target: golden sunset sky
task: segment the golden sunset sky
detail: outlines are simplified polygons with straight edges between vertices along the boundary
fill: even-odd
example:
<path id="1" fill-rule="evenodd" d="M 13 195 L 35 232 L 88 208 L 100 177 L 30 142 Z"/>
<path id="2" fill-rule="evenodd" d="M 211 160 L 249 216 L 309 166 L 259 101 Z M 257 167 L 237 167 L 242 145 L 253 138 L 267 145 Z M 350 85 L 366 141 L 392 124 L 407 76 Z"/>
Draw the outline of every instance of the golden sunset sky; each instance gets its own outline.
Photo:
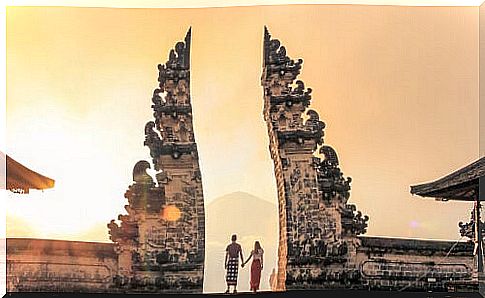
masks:
<path id="1" fill-rule="evenodd" d="M 56 188 L 23 196 L 7 193 L 7 219 L 14 224 L 8 235 L 109 242 L 105 223 L 124 212 L 124 193 L 131 181 L 131 171 L 138 159 L 150 160 L 148 148 L 143 146 L 145 122 L 152 120 L 151 95 L 157 84 L 157 64 L 166 62 L 169 51 L 192 25 L 191 87 L 195 134 L 199 152 L 206 203 L 231 192 L 244 191 L 276 204 L 275 181 L 266 128 L 262 115 L 263 101 L 260 83 L 262 58 L 263 25 L 267 25 L 273 36 L 281 41 L 290 57 L 304 59 L 301 78 L 313 91 L 312 107 L 326 124 L 325 143 L 337 149 L 343 173 L 353 178 L 350 202 L 370 217 L 368 235 L 446 239 L 459 239 L 458 221 L 469 221 L 470 204 L 453 202 L 443 203 L 410 195 L 408 186 L 436 179 L 478 159 L 478 7 L 416 7 L 345 5 L 293 5 L 186 9 L 131 9 L 46 7 L 8 7 L 6 14 L 6 152 L 18 161 L 56 180 Z"/>

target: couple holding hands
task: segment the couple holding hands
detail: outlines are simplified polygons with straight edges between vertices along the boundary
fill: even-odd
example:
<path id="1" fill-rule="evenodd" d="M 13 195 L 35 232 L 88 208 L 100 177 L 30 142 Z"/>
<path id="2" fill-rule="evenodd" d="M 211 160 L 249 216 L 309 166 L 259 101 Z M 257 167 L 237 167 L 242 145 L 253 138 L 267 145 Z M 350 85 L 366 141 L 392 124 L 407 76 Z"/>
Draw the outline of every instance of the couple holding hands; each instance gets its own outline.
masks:
<path id="1" fill-rule="evenodd" d="M 226 279 L 227 289 L 225 293 L 229 293 L 230 286 L 234 287 L 233 293 L 237 293 L 236 287 L 237 287 L 238 272 L 239 262 L 239 256 L 242 262 L 241 267 L 244 267 L 247 262 L 252 258 L 253 258 L 251 266 L 250 291 L 256 292 L 259 288 L 261 273 L 263 266 L 263 254 L 264 252 L 260 245 L 259 241 L 255 241 L 254 248 L 246 261 L 244 261 L 241 245 L 236 242 L 237 238 L 237 235 L 232 235 L 231 239 L 232 243 L 227 246 L 226 251 L 225 259 Z"/>

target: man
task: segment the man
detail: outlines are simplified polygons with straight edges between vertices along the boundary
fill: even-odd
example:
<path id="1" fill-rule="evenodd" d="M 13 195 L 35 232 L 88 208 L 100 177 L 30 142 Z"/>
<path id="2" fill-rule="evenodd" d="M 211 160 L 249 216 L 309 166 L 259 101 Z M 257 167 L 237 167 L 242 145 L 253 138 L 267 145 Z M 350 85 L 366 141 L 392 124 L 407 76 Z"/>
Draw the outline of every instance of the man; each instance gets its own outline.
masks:
<path id="1" fill-rule="evenodd" d="M 237 287 L 238 270 L 239 262 L 239 256 L 241 260 L 242 267 L 244 267 L 244 262 L 242 250 L 241 246 L 236 242 L 237 237 L 234 233 L 231 238 L 232 243 L 227 246 L 226 250 L 225 259 L 226 279 L 227 289 L 225 293 L 229 293 L 230 287 L 231 286 L 235 287 L 233 293 L 237 293 L 236 287 Z"/>

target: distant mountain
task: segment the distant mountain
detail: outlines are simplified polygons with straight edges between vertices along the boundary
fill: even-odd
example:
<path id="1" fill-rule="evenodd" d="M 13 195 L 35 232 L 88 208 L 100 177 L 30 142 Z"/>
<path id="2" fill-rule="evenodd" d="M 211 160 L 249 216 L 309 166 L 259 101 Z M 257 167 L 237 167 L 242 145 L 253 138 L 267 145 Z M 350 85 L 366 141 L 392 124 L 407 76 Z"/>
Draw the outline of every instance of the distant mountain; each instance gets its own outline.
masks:
<path id="1" fill-rule="evenodd" d="M 278 220 L 277 205 L 265 200 L 244 192 L 236 192 L 217 198 L 206 206 L 206 251 L 204 292 L 223 292 L 225 288 L 225 277 L 224 264 L 225 248 L 230 242 L 231 234 L 237 234 L 238 241 L 242 245 L 245 260 L 254 246 L 254 240 L 260 241 L 265 252 L 264 259 L 264 267 L 261 279 L 261 290 L 269 290 L 269 278 L 272 268 L 276 268 L 278 235 Z M 238 291 L 249 291 L 250 262 L 247 267 L 239 269 Z"/>
<path id="2" fill-rule="evenodd" d="M 224 243 L 230 240 L 230 236 L 235 233 L 240 236 L 249 235 L 253 235 L 257 236 L 256 232 L 260 233 L 265 236 L 274 231 L 277 217 L 277 206 L 265 200 L 244 192 L 235 192 L 216 199 L 209 204 L 206 212 L 207 228 L 209 232 L 216 227 L 217 234 L 224 237 Z"/>

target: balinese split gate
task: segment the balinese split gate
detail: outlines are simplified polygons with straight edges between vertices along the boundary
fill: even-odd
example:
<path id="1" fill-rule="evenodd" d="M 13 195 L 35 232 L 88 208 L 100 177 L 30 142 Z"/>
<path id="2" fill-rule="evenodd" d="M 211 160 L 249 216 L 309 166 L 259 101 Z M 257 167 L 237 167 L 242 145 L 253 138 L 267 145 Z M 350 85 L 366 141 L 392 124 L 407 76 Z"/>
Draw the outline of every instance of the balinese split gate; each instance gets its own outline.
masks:
<path id="1" fill-rule="evenodd" d="M 370 219 L 349 202 L 351 191 L 351 178 L 344 176 L 336 151 L 324 142 L 324 124 L 316 111 L 309 109 L 313 91 L 297 78 L 302 70 L 303 59 L 290 59 L 284 46 L 264 28 L 262 85 L 264 105 L 263 117 L 266 122 L 270 141 L 270 154 L 274 164 L 279 211 L 279 234 L 277 290 L 317 288 L 342 288 L 392 290 L 438 291 L 475 289 L 478 283 L 473 278 L 473 243 L 373 237 L 364 236 Z M 151 162 L 144 160 L 137 162 L 133 169 L 133 183 L 126 192 L 126 213 L 118 216 L 119 224 L 113 219 L 108 225 L 111 243 L 96 243 L 39 239 L 7 239 L 7 291 L 30 291 L 145 292 L 149 293 L 186 292 L 200 293 L 203 289 L 205 242 L 205 219 L 201 172 L 194 132 L 190 91 L 190 53 L 191 33 L 189 29 L 184 41 L 178 42 L 170 52 L 167 63 L 158 65 L 160 85 L 153 91 L 152 104 L 154 119 L 145 124 L 143 144 L 149 148 Z M 155 171 L 154 178 L 147 172 L 148 168 Z"/>

